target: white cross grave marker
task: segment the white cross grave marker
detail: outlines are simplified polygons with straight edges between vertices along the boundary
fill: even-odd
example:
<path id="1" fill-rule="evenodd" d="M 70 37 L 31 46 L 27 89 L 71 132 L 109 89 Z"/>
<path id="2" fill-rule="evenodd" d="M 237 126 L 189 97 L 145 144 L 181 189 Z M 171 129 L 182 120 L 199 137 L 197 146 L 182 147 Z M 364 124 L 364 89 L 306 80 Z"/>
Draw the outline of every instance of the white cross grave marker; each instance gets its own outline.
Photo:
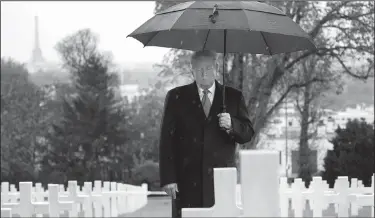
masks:
<path id="1" fill-rule="evenodd" d="M 48 184 L 48 192 L 49 212 L 49 217 L 60 217 L 60 211 L 68 210 L 71 211 L 74 205 L 75 206 L 73 201 L 59 201 L 59 185 L 55 184 Z"/>
<path id="2" fill-rule="evenodd" d="M 34 213 L 39 214 L 49 213 L 48 212 L 48 203 L 46 202 L 32 202 L 32 182 L 20 182 L 19 185 L 20 189 L 19 194 L 20 198 L 18 203 L 4 203 L 3 207 L 6 208 L 11 208 L 12 210 L 12 214 L 17 214 L 21 216 L 19 217 L 30 217 L 34 215 Z"/>
<path id="3" fill-rule="evenodd" d="M 88 199 L 90 199 L 89 205 L 86 211 L 85 210 L 85 214 L 87 213 L 87 216 L 84 217 L 91 217 L 94 215 L 96 216 L 94 217 L 101 217 L 102 215 L 102 198 L 101 200 L 102 195 L 100 194 L 96 194 L 96 193 L 91 190 L 93 190 L 92 186 L 92 182 L 84 182 L 84 193 L 89 196 Z M 95 213 L 93 214 L 93 208 Z"/>
<path id="4" fill-rule="evenodd" d="M 111 192 L 112 193 L 114 193 L 114 195 L 112 195 L 111 202 L 111 216 L 113 217 L 117 217 L 118 215 L 117 204 L 118 206 L 118 196 L 117 183 L 115 182 L 111 182 L 110 186 Z"/>
<path id="5" fill-rule="evenodd" d="M 215 200 L 215 205 L 210 208 L 182 208 L 182 217 L 235 217 L 240 215 L 241 209 L 237 207 L 236 202 L 236 193 L 237 177 L 237 173 L 236 168 L 214 168 L 214 186 L 215 194 L 214 192 Z"/>
<path id="6" fill-rule="evenodd" d="M 322 213 L 325 206 L 324 195 L 324 184 L 322 180 L 322 177 L 313 177 L 312 183 L 310 185 L 309 189 L 311 188 L 313 191 L 309 202 L 313 212 L 313 217 L 323 217 L 323 215 Z"/>
<path id="7" fill-rule="evenodd" d="M 374 217 L 374 193 L 370 194 L 357 194 L 355 195 L 356 199 L 356 202 L 359 207 L 367 206 L 371 206 L 371 212 L 370 217 Z"/>
<path id="8" fill-rule="evenodd" d="M 351 216 L 358 216 L 358 210 L 359 208 L 355 198 L 357 196 L 353 195 L 355 196 L 350 196 L 352 200 L 351 199 L 350 208 L 350 212 Z M 358 187 L 358 179 L 356 178 L 351 178 L 351 182 L 350 189 L 352 194 L 358 193 L 360 189 Z"/>
<path id="9" fill-rule="evenodd" d="M 288 182 L 286 177 L 281 177 L 280 180 L 280 216 L 283 217 L 288 217 L 289 200 L 289 196 L 293 193 L 290 190 Z"/>
<path id="10" fill-rule="evenodd" d="M 349 184 L 348 177 L 346 176 L 339 176 L 336 180 L 335 182 L 334 189 L 337 194 L 338 194 L 337 197 L 336 201 L 338 204 L 338 217 L 348 217 L 349 215 Z"/>
<path id="11" fill-rule="evenodd" d="M 10 203 L 16 203 L 20 195 L 20 194 L 14 184 L 10 184 L 10 190 L 9 197 Z"/>
<path id="12" fill-rule="evenodd" d="M 44 188 L 43 188 L 41 183 L 37 183 L 35 184 L 34 193 L 34 198 L 36 202 L 43 202 L 44 200 L 45 195 L 45 191 Z"/>
<path id="13" fill-rule="evenodd" d="M 103 188 L 101 194 L 102 194 L 103 206 L 104 213 L 103 216 L 106 217 L 111 217 L 111 207 L 110 209 L 112 194 L 110 191 L 110 182 L 106 181 L 103 184 Z"/>
<path id="14" fill-rule="evenodd" d="M 97 200 L 94 200 L 93 205 L 93 206 L 95 217 L 102 217 L 103 215 L 103 211 L 102 200 L 105 200 L 103 199 L 102 198 L 102 181 L 100 180 L 96 180 L 95 179 L 94 184 L 93 194 L 97 196 Z"/>
<path id="15" fill-rule="evenodd" d="M 2 182 L 1 185 L 1 205 L 5 204 L 3 203 L 8 203 L 10 198 L 9 195 L 9 182 Z"/>
<path id="16" fill-rule="evenodd" d="M 86 217 L 90 217 L 90 215 L 92 215 L 85 212 L 91 210 L 91 202 L 89 196 L 87 195 L 78 194 L 78 191 L 79 189 L 77 185 L 77 181 L 68 181 L 68 191 L 69 195 L 68 196 L 68 200 L 73 202 L 72 210 L 69 211 L 69 217 L 78 217 L 78 212 L 80 208 L 81 204 L 83 204 L 82 206 L 83 208 L 85 218 Z"/>
<path id="17" fill-rule="evenodd" d="M 297 217 L 303 217 L 303 212 L 305 208 L 306 204 L 306 199 L 304 195 L 304 191 L 306 190 L 304 181 L 300 178 L 295 178 L 293 183 L 292 186 L 292 206 L 294 210 L 294 216 Z"/>

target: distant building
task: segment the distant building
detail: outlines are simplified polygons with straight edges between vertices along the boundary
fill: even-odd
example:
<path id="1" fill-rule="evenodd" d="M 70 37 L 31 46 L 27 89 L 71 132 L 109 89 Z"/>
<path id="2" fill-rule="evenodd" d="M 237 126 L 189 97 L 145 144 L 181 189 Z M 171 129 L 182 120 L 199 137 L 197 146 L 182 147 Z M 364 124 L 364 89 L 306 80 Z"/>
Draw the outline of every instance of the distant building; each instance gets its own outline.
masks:
<path id="1" fill-rule="evenodd" d="M 258 145 L 260 149 L 278 151 L 280 155 L 280 176 L 285 176 L 288 170 L 288 177 L 297 177 L 298 167 L 296 164 L 298 161 L 299 139 L 288 139 L 287 144 L 285 138 L 277 138 L 263 137 L 260 141 Z M 316 155 L 316 160 L 312 160 L 314 164 L 313 169 L 314 167 L 316 171 L 320 171 L 324 169 L 324 158 L 327 151 L 332 149 L 333 145 L 325 138 L 319 139 L 309 139 L 309 146 L 313 153 L 312 155 Z"/>
<path id="2" fill-rule="evenodd" d="M 143 89 L 140 88 L 138 84 L 122 84 L 124 85 L 120 85 L 117 91 L 117 96 L 121 98 L 125 98 L 127 102 L 132 102 L 137 98 L 141 96 L 143 96 L 147 94 L 147 91 Z"/>
<path id="3" fill-rule="evenodd" d="M 44 58 L 40 44 L 39 31 L 39 23 L 38 16 L 34 16 L 34 45 L 31 56 L 30 62 L 26 66 L 29 72 L 31 73 L 40 72 L 38 71 L 60 70 L 60 67 L 55 63 L 50 62 Z"/>
<path id="4" fill-rule="evenodd" d="M 270 124 L 267 128 L 265 134 L 272 138 L 285 138 L 285 135 L 288 134 L 288 138 L 297 138 L 299 137 L 300 127 L 300 116 L 296 108 L 295 103 L 291 101 L 293 100 L 287 99 L 286 99 L 282 105 L 276 110 L 275 114 L 270 120 Z"/>
<path id="5" fill-rule="evenodd" d="M 287 170 L 288 172 L 288 176 L 297 177 L 298 167 L 298 161 L 299 155 L 298 151 L 299 147 L 300 123 L 300 115 L 291 102 L 285 103 L 275 112 L 275 116 L 271 118 L 270 123 L 265 129 L 258 146 L 262 149 L 279 151 L 281 159 L 280 162 L 281 167 L 280 174 L 281 176 L 285 176 Z M 317 122 L 310 124 L 309 132 L 310 134 L 316 132 L 309 141 L 309 146 L 313 153 L 309 155 L 313 158 L 314 167 L 317 172 L 323 170 L 324 157 L 325 157 L 327 151 L 333 149 L 333 145 L 328 141 L 336 135 L 334 133 L 338 126 L 341 128 L 345 128 L 347 122 L 354 119 L 363 120 L 370 124 L 374 124 L 374 108 L 368 106 L 358 105 L 354 108 L 347 108 L 342 111 L 335 111 L 327 109 L 322 110 L 324 115 Z"/>
<path id="6" fill-rule="evenodd" d="M 349 120 L 355 120 L 353 119 L 362 120 L 370 124 L 374 124 L 374 108 L 372 107 L 365 107 L 357 104 L 356 108 L 347 108 L 343 111 L 333 112 L 322 117 L 320 121 L 321 125 L 319 126 L 320 130 L 319 131 L 319 135 L 324 136 L 328 135 L 329 134 L 333 134 L 335 130 L 339 127 L 341 128 L 345 128 L 346 124 Z"/>

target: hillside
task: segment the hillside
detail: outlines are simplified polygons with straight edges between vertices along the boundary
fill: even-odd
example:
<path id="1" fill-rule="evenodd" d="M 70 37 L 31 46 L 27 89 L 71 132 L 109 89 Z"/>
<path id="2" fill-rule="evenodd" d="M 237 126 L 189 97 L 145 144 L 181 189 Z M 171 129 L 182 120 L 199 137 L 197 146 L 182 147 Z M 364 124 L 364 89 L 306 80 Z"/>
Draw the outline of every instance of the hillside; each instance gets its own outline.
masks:
<path id="1" fill-rule="evenodd" d="M 340 110 L 347 107 L 353 107 L 358 104 L 364 104 L 370 106 L 374 106 L 374 78 L 369 78 L 366 82 L 350 78 L 345 80 L 345 84 L 343 92 L 339 95 L 333 92 L 328 93 L 326 98 L 323 100 L 323 104 L 328 106 L 327 108 L 334 110 Z"/>
<path id="2" fill-rule="evenodd" d="M 43 72 L 38 72 L 30 74 L 29 79 L 37 85 L 40 86 L 56 83 L 69 83 L 70 81 L 70 75 L 67 73 L 63 71 L 47 71 Z"/>
<path id="3" fill-rule="evenodd" d="M 150 82 L 151 83 L 155 82 L 157 76 L 157 72 L 156 72 L 150 64 L 141 65 L 130 67 L 132 68 L 119 66 L 120 70 L 118 70 L 124 74 L 122 84 L 138 84 L 142 87 L 148 86 Z M 60 70 L 53 70 L 55 71 L 48 70 L 50 71 L 32 73 L 30 76 L 31 81 L 38 85 L 38 86 L 42 86 L 48 84 L 56 83 L 57 82 L 66 83 L 70 82 L 70 76 L 67 72 Z"/>

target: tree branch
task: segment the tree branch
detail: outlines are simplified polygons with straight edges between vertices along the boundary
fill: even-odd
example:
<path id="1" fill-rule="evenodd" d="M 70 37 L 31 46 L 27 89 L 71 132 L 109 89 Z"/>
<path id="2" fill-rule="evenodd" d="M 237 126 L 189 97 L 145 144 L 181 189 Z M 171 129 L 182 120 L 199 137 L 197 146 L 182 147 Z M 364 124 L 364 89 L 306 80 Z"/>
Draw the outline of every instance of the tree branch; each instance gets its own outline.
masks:
<path id="1" fill-rule="evenodd" d="M 368 51 L 366 51 L 366 47 L 362 46 L 355 47 L 350 45 L 347 46 L 337 46 L 329 48 L 324 48 L 326 47 L 315 49 L 317 50 L 310 50 L 305 52 L 301 55 L 296 58 L 290 62 L 285 66 L 285 69 L 289 69 L 294 66 L 294 64 L 313 54 L 316 54 L 320 56 L 323 56 L 330 52 L 337 50 L 344 49 L 349 49 L 360 50 L 370 54 L 372 53 Z"/>
<path id="2" fill-rule="evenodd" d="M 327 28 L 332 28 L 340 30 L 340 32 L 342 32 L 349 40 L 351 37 L 347 31 L 349 30 L 346 28 L 340 27 L 342 26 L 334 25 L 326 25 L 322 27 Z M 349 31 L 351 31 L 350 29 Z"/>
<path id="3" fill-rule="evenodd" d="M 295 89 L 296 88 L 301 88 L 306 86 L 312 83 L 316 82 L 320 82 L 325 81 L 320 78 L 313 78 L 313 79 L 304 83 L 298 84 L 294 84 L 288 87 L 287 91 L 281 95 L 281 96 L 278 100 L 267 112 L 265 117 L 269 117 L 273 112 L 282 102 L 291 90 Z"/>
<path id="4" fill-rule="evenodd" d="M 341 8 L 342 7 L 349 3 L 349 1 L 346 1 L 342 2 L 325 15 L 321 20 L 308 34 L 314 39 L 318 34 L 324 24 L 331 20 L 332 20 L 334 13 L 340 10 Z"/>
<path id="5" fill-rule="evenodd" d="M 367 80 L 365 79 L 369 78 L 369 77 L 371 70 L 367 71 L 365 75 L 358 75 L 352 72 L 351 71 L 345 64 L 338 55 L 334 54 L 332 54 L 344 69 L 346 73 L 355 78 L 360 79 Z"/>
<path id="6" fill-rule="evenodd" d="M 317 112 L 315 111 L 316 112 L 311 112 L 310 117 L 310 118 L 307 123 L 308 125 L 313 123 L 316 122 L 317 118 Z"/>

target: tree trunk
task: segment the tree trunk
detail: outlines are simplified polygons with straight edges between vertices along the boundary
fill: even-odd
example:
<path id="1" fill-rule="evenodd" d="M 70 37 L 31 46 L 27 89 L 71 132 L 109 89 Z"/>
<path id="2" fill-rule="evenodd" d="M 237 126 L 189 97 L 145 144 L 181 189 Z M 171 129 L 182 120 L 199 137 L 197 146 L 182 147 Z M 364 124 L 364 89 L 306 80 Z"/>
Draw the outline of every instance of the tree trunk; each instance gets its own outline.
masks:
<path id="1" fill-rule="evenodd" d="M 243 89 L 244 77 L 243 77 L 245 65 L 244 62 L 244 55 L 242 54 L 234 54 L 233 57 L 232 65 L 231 69 L 228 73 L 229 80 L 226 80 L 226 85 L 231 86 L 241 91 L 243 91 Z"/>
<path id="2" fill-rule="evenodd" d="M 232 83 L 234 88 L 239 89 L 240 91 L 244 91 L 243 90 L 244 77 L 243 77 L 245 65 L 244 67 L 244 55 L 242 54 L 235 54 L 233 58 L 232 68 L 230 73 L 231 79 L 231 83 Z"/>
<path id="3" fill-rule="evenodd" d="M 255 115 L 253 119 L 253 125 L 255 133 L 250 143 L 247 143 L 245 147 L 249 149 L 255 149 L 259 141 L 259 135 L 264 127 L 267 121 L 268 117 L 267 115 L 268 111 L 268 107 L 271 97 L 272 91 L 274 86 L 284 73 L 282 70 L 273 63 L 266 64 L 272 73 L 267 74 L 264 80 L 259 82 L 263 82 L 263 84 L 259 84 L 258 89 L 259 87 L 259 93 L 257 98 L 258 102 L 255 111 Z M 253 89 L 252 90 L 253 92 L 257 92 Z"/>
<path id="4" fill-rule="evenodd" d="M 303 179 L 305 181 L 305 185 L 308 186 L 311 180 L 311 169 L 309 156 L 310 152 L 308 140 L 309 140 L 309 130 L 310 104 L 311 100 L 310 102 L 311 85 L 309 85 L 304 88 L 303 103 L 302 111 L 301 116 L 301 129 L 300 133 L 299 152 L 299 168 L 298 177 Z"/>

